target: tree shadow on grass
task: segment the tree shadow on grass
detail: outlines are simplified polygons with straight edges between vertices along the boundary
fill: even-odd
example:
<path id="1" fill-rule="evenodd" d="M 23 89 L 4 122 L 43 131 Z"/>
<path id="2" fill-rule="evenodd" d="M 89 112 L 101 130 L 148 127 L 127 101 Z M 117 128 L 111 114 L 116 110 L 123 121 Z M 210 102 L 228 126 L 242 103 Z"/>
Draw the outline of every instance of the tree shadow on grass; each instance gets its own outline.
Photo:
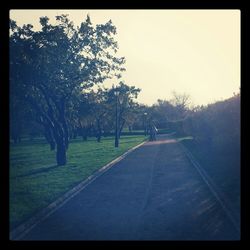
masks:
<path id="1" fill-rule="evenodd" d="M 62 167 L 58 165 L 52 165 L 54 166 L 43 167 L 38 169 L 32 170 L 25 174 L 18 175 L 15 177 L 25 177 L 41 173 L 43 173 L 51 171 L 51 170 L 56 168 L 58 167 Z"/>

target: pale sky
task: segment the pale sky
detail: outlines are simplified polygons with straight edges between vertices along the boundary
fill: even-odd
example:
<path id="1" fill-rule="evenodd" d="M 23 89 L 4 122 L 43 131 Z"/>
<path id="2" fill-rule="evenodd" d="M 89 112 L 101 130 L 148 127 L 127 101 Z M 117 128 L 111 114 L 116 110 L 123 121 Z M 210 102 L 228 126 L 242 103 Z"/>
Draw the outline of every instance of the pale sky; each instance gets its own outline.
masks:
<path id="1" fill-rule="evenodd" d="M 88 13 L 93 24 L 105 23 L 111 19 L 117 30 L 116 39 L 119 45 L 118 56 L 125 56 L 126 60 L 125 69 L 122 79 L 129 85 L 134 85 L 142 89 L 138 97 L 138 102 L 150 105 L 161 99 L 170 99 L 173 91 L 189 94 L 194 105 L 203 105 L 227 98 L 238 92 L 240 87 L 240 10 L 234 10 L 11 10 L 10 17 L 20 25 L 31 23 L 35 29 L 40 28 L 39 17 L 47 16 L 54 21 L 57 14 L 69 14 L 69 18 L 77 25 L 86 19 Z M 115 79 L 104 84 L 108 87 L 119 82 Z"/>

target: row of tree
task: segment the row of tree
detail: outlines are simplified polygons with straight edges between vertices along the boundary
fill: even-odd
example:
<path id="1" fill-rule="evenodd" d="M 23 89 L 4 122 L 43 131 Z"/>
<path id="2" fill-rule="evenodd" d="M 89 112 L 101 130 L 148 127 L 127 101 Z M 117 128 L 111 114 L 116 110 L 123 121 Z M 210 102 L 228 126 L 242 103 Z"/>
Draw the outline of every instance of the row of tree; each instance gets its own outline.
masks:
<path id="1" fill-rule="evenodd" d="M 133 86 L 128 86 L 122 81 L 115 87 L 108 89 L 100 86 L 107 79 L 120 79 L 124 68 L 125 58 L 116 56 L 118 45 L 114 38 L 117 30 L 110 20 L 105 24 L 93 25 L 89 16 L 76 28 L 66 15 L 56 16 L 56 24 L 50 24 L 47 17 L 40 17 L 41 30 L 35 32 L 30 24 L 20 27 L 11 19 L 10 24 L 10 129 L 11 137 L 15 143 L 19 142 L 23 133 L 34 135 L 43 134 L 50 145 L 51 150 L 56 150 L 57 165 L 66 165 L 66 153 L 71 138 L 79 136 L 86 140 L 88 136 L 96 136 L 98 143 L 103 135 L 114 134 L 117 117 L 119 137 L 123 128 L 146 130 L 153 124 L 158 128 L 167 128 L 180 134 L 193 135 L 197 141 L 204 141 L 208 146 L 212 140 L 224 141 L 219 134 L 223 131 L 233 136 L 232 138 L 239 138 L 238 122 L 239 108 L 234 102 L 239 102 L 239 94 L 225 102 L 219 102 L 207 107 L 200 107 L 190 108 L 190 95 L 173 93 L 173 97 L 169 100 L 158 100 L 156 104 L 149 106 L 138 104 L 135 100 L 141 90 Z M 228 118 L 221 120 L 222 109 L 226 111 L 224 116 Z M 235 126 L 226 126 L 226 121 Z M 92 88 L 98 86 L 94 92 Z"/>
<path id="2" fill-rule="evenodd" d="M 105 24 L 93 25 L 89 16 L 76 28 L 66 15 L 56 16 L 56 24 L 51 24 L 47 17 L 40 17 L 41 30 L 35 32 L 32 25 L 17 26 L 16 21 L 10 20 L 10 38 L 9 42 L 10 52 L 10 127 L 11 135 L 15 142 L 19 142 L 22 131 L 28 131 L 35 134 L 42 132 L 49 143 L 52 150 L 56 149 L 57 165 L 66 165 L 66 154 L 69 144 L 69 138 L 79 133 L 86 139 L 88 129 L 94 131 L 99 142 L 103 130 L 113 128 L 113 120 L 112 116 L 114 103 L 114 88 L 109 89 L 100 88 L 96 91 L 90 91 L 92 87 L 103 82 L 107 79 L 121 78 L 121 74 L 124 70 L 125 57 L 116 57 L 118 45 L 114 38 L 117 30 L 110 20 Z M 137 96 L 139 90 L 134 87 L 130 87 L 121 82 L 118 87 L 123 102 L 119 101 L 119 117 L 120 131 L 125 124 L 125 116 L 129 121 L 128 105 L 131 111 L 136 104 L 132 100 Z"/>

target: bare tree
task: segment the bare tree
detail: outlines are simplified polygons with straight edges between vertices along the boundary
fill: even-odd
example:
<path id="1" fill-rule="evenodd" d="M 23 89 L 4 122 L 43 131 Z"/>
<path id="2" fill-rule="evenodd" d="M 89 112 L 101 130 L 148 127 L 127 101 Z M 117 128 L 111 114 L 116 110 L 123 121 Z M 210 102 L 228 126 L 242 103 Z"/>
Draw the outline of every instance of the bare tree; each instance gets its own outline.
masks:
<path id="1" fill-rule="evenodd" d="M 172 93 L 173 97 L 169 102 L 175 107 L 179 118 L 182 119 L 186 117 L 188 113 L 190 105 L 191 105 L 191 100 L 190 95 L 185 93 L 181 94 L 174 91 Z"/>

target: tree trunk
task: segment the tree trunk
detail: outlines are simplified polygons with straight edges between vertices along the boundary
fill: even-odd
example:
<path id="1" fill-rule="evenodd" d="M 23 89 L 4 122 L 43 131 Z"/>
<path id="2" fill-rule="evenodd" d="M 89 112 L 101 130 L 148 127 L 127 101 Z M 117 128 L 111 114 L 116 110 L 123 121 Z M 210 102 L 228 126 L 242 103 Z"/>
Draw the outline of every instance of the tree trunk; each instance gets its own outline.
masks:
<path id="1" fill-rule="evenodd" d="M 73 138 L 73 132 L 70 132 L 69 135 L 69 139 L 72 140 Z"/>
<path id="2" fill-rule="evenodd" d="M 67 161 L 66 154 L 69 142 L 68 133 L 68 129 L 66 121 L 64 116 L 65 114 L 65 101 L 63 97 L 60 101 L 56 101 L 56 98 L 51 97 L 47 94 L 46 90 L 42 88 L 41 90 L 44 95 L 44 97 L 48 106 L 48 110 L 44 111 L 40 108 L 36 101 L 31 98 L 28 99 L 29 101 L 39 113 L 42 119 L 44 119 L 50 128 L 52 130 L 50 131 L 53 139 L 56 144 L 57 151 L 56 152 L 56 157 L 57 165 L 60 166 L 65 165 Z M 52 106 L 53 105 L 54 105 L 58 112 L 58 118 L 55 117 L 57 112 L 55 112 Z M 43 123 L 44 123 L 41 119 L 39 120 Z"/>
<path id="3" fill-rule="evenodd" d="M 47 140 L 50 146 L 50 150 L 53 151 L 55 150 L 56 145 L 53 139 L 49 140 Z"/>
<path id="4" fill-rule="evenodd" d="M 15 133 L 12 137 L 12 138 L 14 142 L 14 144 L 20 143 L 21 141 L 21 137 L 19 133 Z"/>
<path id="5" fill-rule="evenodd" d="M 59 113 L 59 116 L 58 121 L 61 127 L 64 140 L 64 144 L 67 151 L 69 143 L 69 138 L 68 125 L 65 118 L 65 99 L 63 96 L 58 104 L 57 102 L 57 109 Z"/>
<path id="6" fill-rule="evenodd" d="M 82 137 L 82 140 L 85 141 L 87 140 L 87 136 L 88 132 L 86 127 L 81 127 L 80 129 L 80 133 Z"/>
<path id="7" fill-rule="evenodd" d="M 77 129 L 74 129 L 73 132 L 73 139 L 76 139 L 77 137 Z"/>
<path id="8" fill-rule="evenodd" d="M 97 142 L 100 142 L 101 141 L 101 137 L 99 133 L 97 137 Z"/>
<path id="9" fill-rule="evenodd" d="M 67 161 L 66 160 L 66 147 L 63 142 L 59 142 L 61 143 L 57 143 L 57 150 L 56 155 L 57 165 L 60 166 L 66 165 Z"/>
<path id="10" fill-rule="evenodd" d="M 121 124 L 120 122 L 118 123 L 122 125 L 120 127 L 118 136 L 120 140 L 120 136 L 122 131 L 125 124 L 125 119 L 122 119 L 122 120 Z"/>
<path id="11" fill-rule="evenodd" d="M 97 142 L 100 142 L 101 140 L 102 131 L 101 130 L 100 120 L 98 118 L 97 123 L 97 133 L 96 138 L 97 136 Z"/>
<path id="12" fill-rule="evenodd" d="M 55 150 L 55 146 L 56 146 L 54 141 L 51 141 L 50 144 L 50 150 L 53 151 Z"/>
<path id="13" fill-rule="evenodd" d="M 49 126 L 47 124 L 45 127 L 45 131 L 44 135 L 46 139 L 50 146 L 50 150 L 53 151 L 55 150 L 55 146 L 56 146 L 52 133 L 52 132 Z"/>

